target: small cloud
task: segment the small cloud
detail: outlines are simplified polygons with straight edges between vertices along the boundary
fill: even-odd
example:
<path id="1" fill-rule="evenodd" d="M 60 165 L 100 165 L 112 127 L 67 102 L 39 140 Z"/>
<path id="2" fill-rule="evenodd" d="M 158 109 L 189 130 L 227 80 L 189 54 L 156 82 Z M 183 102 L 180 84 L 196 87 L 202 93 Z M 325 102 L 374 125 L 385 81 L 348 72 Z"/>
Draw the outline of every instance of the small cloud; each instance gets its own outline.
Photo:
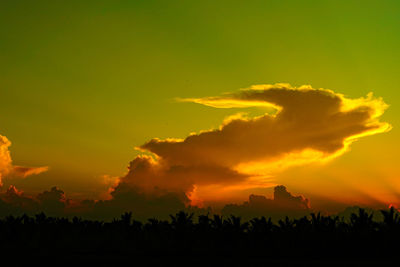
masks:
<path id="1" fill-rule="evenodd" d="M 24 177 L 24 178 L 31 175 L 35 175 L 48 171 L 49 167 L 46 166 L 42 167 L 28 167 L 18 166 L 14 166 L 13 169 L 14 174 L 18 176 Z"/>
<path id="2" fill-rule="evenodd" d="M 64 209 L 68 203 L 68 201 L 65 195 L 64 191 L 56 187 L 52 187 L 49 191 L 45 191 L 37 195 L 36 199 L 38 200 L 40 204 L 41 210 L 51 215 L 58 215 L 63 214 L 64 210 Z"/>
<path id="3" fill-rule="evenodd" d="M 294 196 L 289 192 L 287 190 L 285 186 L 279 185 L 274 188 L 274 195 L 273 199 L 269 199 L 261 195 L 250 195 L 249 200 L 240 205 L 232 204 L 226 205 L 222 210 L 222 214 L 226 216 L 232 215 L 241 216 L 247 219 L 263 216 L 269 217 L 280 218 L 286 216 L 300 216 L 305 215 L 311 211 L 309 201 L 302 196 Z"/>
<path id="4" fill-rule="evenodd" d="M 17 166 L 13 166 L 11 157 L 9 149 L 9 146 L 11 146 L 11 142 L 4 136 L 0 135 L 0 188 L 3 184 L 2 182 L 4 177 L 13 176 L 27 177 L 27 176 L 39 174 L 48 170 L 48 166 L 40 167 L 29 167 Z"/>
<path id="5" fill-rule="evenodd" d="M 5 176 L 9 174 L 12 168 L 11 166 L 12 162 L 9 150 L 8 148 L 11 144 L 11 142 L 4 136 L 0 135 L 0 186 L 2 186 L 2 178 Z"/>
<path id="6" fill-rule="evenodd" d="M 39 211 L 39 203 L 33 198 L 25 195 L 23 191 L 18 189 L 13 185 L 10 185 L 6 192 L 0 196 L 0 216 L 8 215 L 11 214 L 15 215 L 25 213 L 29 213 L 31 214 Z"/>

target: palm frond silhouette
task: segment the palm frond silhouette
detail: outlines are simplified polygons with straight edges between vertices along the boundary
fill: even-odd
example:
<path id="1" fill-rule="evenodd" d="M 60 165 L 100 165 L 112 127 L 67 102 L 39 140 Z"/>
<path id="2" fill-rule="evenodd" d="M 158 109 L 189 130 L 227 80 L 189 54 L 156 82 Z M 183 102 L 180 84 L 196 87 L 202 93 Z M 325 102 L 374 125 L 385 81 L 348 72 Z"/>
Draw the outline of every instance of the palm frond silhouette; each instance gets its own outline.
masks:
<path id="1" fill-rule="evenodd" d="M 225 218 L 217 214 L 199 215 L 196 221 L 194 214 L 183 211 L 170 215 L 170 221 L 151 218 L 144 222 L 136 221 L 132 212 L 126 212 L 110 222 L 83 219 L 79 217 L 67 218 L 48 217 L 43 212 L 31 217 L 25 214 L 21 216 L 7 216 L 0 220 L 0 249 L 4 252 L 24 249 L 28 251 L 38 249 L 52 253 L 59 251 L 66 251 L 84 253 L 88 251 L 97 255 L 119 252 L 131 255 L 148 255 L 148 253 L 160 255 L 174 255 L 200 253 L 212 255 L 242 255 L 272 258 L 293 257 L 310 257 L 315 254 L 321 257 L 332 257 L 335 253 L 347 258 L 357 258 L 361 255 L 382 256 L 395 255 L 400 237 L 400 214 L 393 208 L 381 211 L 384 221 L 375 221 L 372 213 L 360 208 L 357 213 L 352 213 L 348 222 L 336 216 L 325 216 L 320 213 L 312 213 L 308 216 L 292 219 L 287 216 L 283 219 L 274 222 L 271 217 L 257 217 L 245 222 L 241 217 L 233 215 Z"/>

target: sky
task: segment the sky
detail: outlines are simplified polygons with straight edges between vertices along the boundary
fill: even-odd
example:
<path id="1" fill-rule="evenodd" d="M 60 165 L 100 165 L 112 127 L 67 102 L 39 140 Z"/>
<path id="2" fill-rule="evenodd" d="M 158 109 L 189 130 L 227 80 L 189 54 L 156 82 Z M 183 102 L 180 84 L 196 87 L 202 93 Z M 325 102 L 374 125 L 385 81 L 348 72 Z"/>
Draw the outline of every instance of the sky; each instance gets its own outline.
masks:
<path id="1" fill-rule="evenodd" d="M 10 1 L 0 1 L 0 119 L 2 186 L 0 190 L 5 193 L 13 185 L 13 193 L 33 195 L 59 191 L 50 189 L 57 185 L 69 199 L 107 200 L 116 198 L 116 192 L 130 186 L 144 194 L 163 196 L 170 191 L 182 193 L 194 204 L 202 205 L 246 201 L 251 194 L 272 196 L 276 185 L 285 185 L 292 194 L 306 196 L 313 208 L 331 210 L 354 204 L 383 205 L 400 205 L 397 154 L 399 150 L 399 89 L 400 3 L 396 1 L 326 1 Z M 286 110 L 294 110 L 296 123 L 310 126 L 311 117 L 319 123 L 316 127 L 338 131 L 342 124 L 353 122 L 358 128 L 335 137 L 336 146 L 316 144 L 317 140 L 326 142 L 313 127 L 291 128 L 291 132 L 281 135 L 279 122 L 285 122 Z M 251 135 L 247 124 L 236 129 L 244 135 L 225 135 L 224 129 L 233 122 L 259 122 L 262 115 L 272 121 L 258 136 Z M 324 109 L 344 113 L 337 105 L 345 106 L 363 109 L 365 118 L 343 120 L 324 115 Z M 313 101 L 307 97 L 283 103 L 279 97 L 268 95 L 276 91 L 277 95 L 314 95 Z M 310 142 L 302 140 L 300 146 L 288 147 L 294 137 L 302 133 L 313 136 Z M 208 141 L 207 131 L 223 137 Z M 256 169 L 246 168 L 250 160 L 259 162 Z M 343 148 L 346 139 L 358 134 L 362 134 Z M 138 170 L 144 163 L 152 174 Z M 195 141 L 187 136 L 199 136 L 205 143 Z M 326 97 L 336 100 L 335 104 L 324 102 Z M 270 145 L 276 145 L 276 154 L 270 153 Z M 241 143 L 246 137 L 255 142 Z M 269 134 L 280 137 L 276 143 Z M 375 132 L 366 126 L 376 125 Z M 156 186 L 157 192 L 147 189 Z"/>

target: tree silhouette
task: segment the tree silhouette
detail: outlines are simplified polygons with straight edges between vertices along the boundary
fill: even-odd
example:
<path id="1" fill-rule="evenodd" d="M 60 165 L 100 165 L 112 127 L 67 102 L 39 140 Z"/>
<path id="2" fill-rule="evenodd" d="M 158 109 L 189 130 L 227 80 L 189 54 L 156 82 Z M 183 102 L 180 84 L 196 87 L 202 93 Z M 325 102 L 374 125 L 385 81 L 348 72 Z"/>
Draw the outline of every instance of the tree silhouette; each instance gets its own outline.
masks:
<path id="1" fill-rule="evenodd" d="M 126 212 L 110 222 L 83 219 L 75 216 L 71 219 L 59 217 L 48 217 L 43 212 L 31 217 L 26 215 L 18 216 L 8 216 L 0 219 L 0 248 L 3 253 L 42 251 L 51 255 L 61 253 L 72 255 L 95 255 L 100 258 L 106 255 L 126 255 L 138 257 L 151 257 L 147 255 L 180 257 L 182 255 L 190 256 L 207 255 L 214 257 L 253 257 L 265 259 L 294 259 L 315 257 L 326 259 L 339 256 L 348 259 L 387 259 L 396 256 L 400 234 L 400 217 L 395 208 L 388 210 L 382 210 L 383 222 L 374 221 L 373 215 L 360 208 L 357 213 L 352 213 L 348 223 L 336 216 L 325 216 L 318 213 L 312 213 L 308 216 L 293 219 L 286 217 L 276 223 L 269 217 L 257 217 L 245 222 L 241 217 L 232 215 L 226 218 L 216 214 L 199 215 L 196 221 L 193 214 L 182 211 L 170 216 L 170 220 L 149 219 L 144 223 L 135 220 L 132 212 Z"/>
<path id="2" fill-rule="evenodd" d="M 395 211 L 394 207 L 391 207 L 389 211 L 383 210 L 381 210 L 381 212 L 384 217 L 384 224 L 388 227 L 394 227 L 399 225 L 400 221 L 400 217 L 398 212 L 395 212 Z"/>

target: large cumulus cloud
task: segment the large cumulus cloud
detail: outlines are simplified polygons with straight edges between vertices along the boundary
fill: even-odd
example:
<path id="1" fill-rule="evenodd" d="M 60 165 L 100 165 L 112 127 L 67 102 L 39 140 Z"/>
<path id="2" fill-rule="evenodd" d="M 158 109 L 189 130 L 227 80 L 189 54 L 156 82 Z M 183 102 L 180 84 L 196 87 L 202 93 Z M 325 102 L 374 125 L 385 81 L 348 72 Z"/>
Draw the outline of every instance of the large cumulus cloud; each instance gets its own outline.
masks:
<path id="1" fill-rule="evenodd" d="M 244 184 L 258 176 L 263 177 L 277 166 L 282 167 L 314 161 L 322 161 L 334 158 L 347 150 L 350 144 L 361 137 L 384 132 L 390 130 L 390 124 L 378 120 L 388 106 L 381 99 L 369 94 L 364 98 L 351 99 L 327 89 L 315 89 L 309 86 L 296 88 L 286 84 L 259 85 L 233 93 L 215 97 L 181 99 L 181 101 L 192 102 L 218 108 L 233 108 L 256 107 L 265 108 L 265 114 L 257 117 L 237 116 L 225 121 L 218 129 L 193 134 L 182 140 L 172 139 L 161 140 L 156 138 L 142 145 L 139 149 L 153 156 L 139 156 L 131 162 L 128 174 L 120 179 L 120 184 L 150 193 L 154 188 L 162 188 L 169 191 L 191 193 L 194 187 L 208 186 L 216 184 L 222 185 Z M 113 196 L 118 195 L 118 185 Z"/>
<path id="2" fill-rule="evenodd" d="M 171 165 L 216 165 L 230 168 L 247 162 L 270 161 L 276 161 L 289 154 L 300 153 L 306 150 L 312 150 L 319 158 L 328 157 L 344 150 L 355 138 L 388 130 L 390 126 L 386 123 L 379 122 L 377 118 L 383 113 L 387 106 L 382 100 L 369 95 L 365 98 L 355 99 L 349 99 L 330 90 L 322 89 L 316 89 L 306 86 L 295 88 L 280 84 L 275 86 L 267 85 L 255 86 L 250 89 L 231 94 L 221 96 L 186 100 L 214 107 L 223 108 L 260 106 L 275 107 L 276 113 L 253 118 L 238 118 L 231 120 L 223 125 L 218 129 L 191 136 L 181 141 L 176 141 L 153 139 L 139 148 L 152 152 Z"/>
<path id="3" fill-rule="evenodd" d="M 12 160 L 10 154 L 9 147 L 11 143 L 6 136 L 0 135 L 0 186 L 2 186 L 2 182 L 4 177 L 11 176 L 15 176 L 26 177 L 30 175 L 37 174 L 47 171 L 49 167 L 43 166 L 45 167 L 32 167 L 16 166 L 12 164 Z"/>

